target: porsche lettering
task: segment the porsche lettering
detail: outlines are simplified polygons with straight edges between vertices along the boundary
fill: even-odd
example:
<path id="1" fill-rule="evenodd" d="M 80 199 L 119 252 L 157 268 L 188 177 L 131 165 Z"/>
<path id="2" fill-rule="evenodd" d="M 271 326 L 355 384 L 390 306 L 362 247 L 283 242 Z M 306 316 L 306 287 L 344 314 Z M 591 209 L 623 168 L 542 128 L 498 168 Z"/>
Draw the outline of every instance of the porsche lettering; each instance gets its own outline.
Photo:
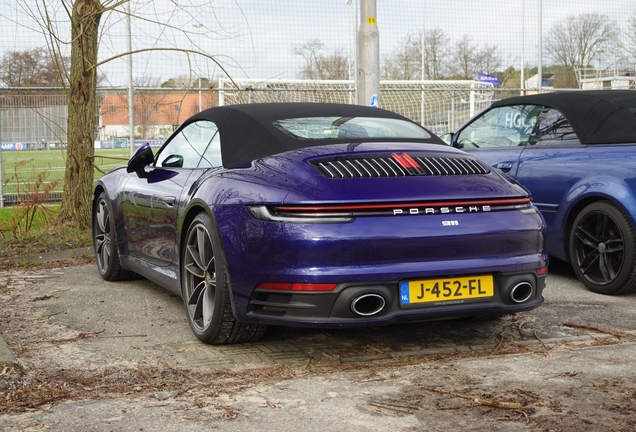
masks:
<path id="1" fill-rule="evenodd" d="M 393 209 L 393 215 L 403 215 L 408 214 L 412 215 L 425 214 L 441 214 L 482 212 L 486 212 L 491 211 L 491 205 L 484 205 L 482 206 L 469 206 L 447 207 L 441 207 L 437 208 L 433 207 L 418 208 L 398 209 Z"/>

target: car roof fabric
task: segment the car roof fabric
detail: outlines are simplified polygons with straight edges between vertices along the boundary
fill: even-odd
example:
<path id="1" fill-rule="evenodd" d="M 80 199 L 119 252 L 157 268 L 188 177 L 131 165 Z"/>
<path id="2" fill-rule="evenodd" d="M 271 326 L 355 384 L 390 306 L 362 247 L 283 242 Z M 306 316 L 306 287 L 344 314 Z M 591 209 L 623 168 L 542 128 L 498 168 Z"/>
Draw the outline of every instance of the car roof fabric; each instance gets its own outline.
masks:
<path id="1" fill-rule="evenodd" d="M 636 90 L 590 90 L 584 91 L 558 92 L 508 98 L 493 103 L 491 107 L 532 104 L 550 107 L 558 110 L 565 116 L 582 144 L 621 143 L 636 142 L 636 115 L 630 110 L 636 107 Z"/>
<path id="2" fill-rule="evenodd" d="M 182 127 L 194 121 L 205 119 L 215 122 L 220 131 L 222 160 L 225 167 L 233 167 L 244 166 L 256 159 L 292 150 L 329 144 L 376 141 L 397 141 L 392 139 L 362 138 L 350 138 L 323 140 L 308 140 L 295 138 L 276 128 L 273 124 L 276 120 L 310 117 L 372 117 L 401 119 L 414 123 L 403 116 L 387 110 L 356 105 L 315 103 L 262 103 L 258 104 L 232 105 L 207 109 L 191 117 Z M 445 144 L 437 136 L 428 131 L 432 138 L 425 140 L 416 140 L 410 139 L 407 141 Z"/>

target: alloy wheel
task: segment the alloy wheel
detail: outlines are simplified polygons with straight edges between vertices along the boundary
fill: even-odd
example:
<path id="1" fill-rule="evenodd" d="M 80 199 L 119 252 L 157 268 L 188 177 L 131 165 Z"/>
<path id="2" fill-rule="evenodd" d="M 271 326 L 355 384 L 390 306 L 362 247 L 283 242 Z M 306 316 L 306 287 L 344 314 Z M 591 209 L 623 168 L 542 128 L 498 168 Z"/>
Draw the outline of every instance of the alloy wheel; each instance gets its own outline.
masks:
<path id="1" fill-rule="evenodd" d="M 110 212 L 106 202 L 103 198 L 99 200 L 96 209 L 95 217 L 96 223 L 94 229 L 94 241 L 97 265 L 101 274 L 105 273 L 110 265 L 112 250 Z"/>
<path id="2" fill-rule="evenodd" d="M 594 211 L 589 213 L 578 222 L 574 232 L 574 240 L 575 264 L 579 269 L 582 276 L 590 283 L 596 285 L 606 285 L 615 280 L 620 273 L 624 263 L 624 237 L 618 224 L 610 215 L 602 211 Z"/>
<path id="3" fill-rule="evenodd" d="M 204 332 L 209 326 L 213 318 L 217 285 L 215 259 L 210 234 L 203 224 L 197 223 L 190 231 L 186 243 L 184 266 L 185 271 L 184 290 L 187 311 L 194 327 L 200 332 Z"/>

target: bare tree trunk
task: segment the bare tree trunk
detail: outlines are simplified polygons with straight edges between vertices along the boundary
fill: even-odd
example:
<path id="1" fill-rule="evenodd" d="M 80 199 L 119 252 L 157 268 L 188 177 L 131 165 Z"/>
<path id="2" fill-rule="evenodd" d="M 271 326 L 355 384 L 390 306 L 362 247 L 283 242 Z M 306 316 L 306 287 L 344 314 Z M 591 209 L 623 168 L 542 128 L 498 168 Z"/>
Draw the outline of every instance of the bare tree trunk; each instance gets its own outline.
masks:
<path id="1" fill-rule="evenodd" d="M 84 227 L 91 227 L 91 210 L 94 170 L 94 135 L 97 114 L 96 91 L 96 70 L 98 47 L 99 24 L 103 9 L 100 0 L 74 0 L 71 22 L 72 29 L 71 66 L 69 89 L 68 122 L 68 135 L 66 169 L 61 209 L 59 219 Z"/>

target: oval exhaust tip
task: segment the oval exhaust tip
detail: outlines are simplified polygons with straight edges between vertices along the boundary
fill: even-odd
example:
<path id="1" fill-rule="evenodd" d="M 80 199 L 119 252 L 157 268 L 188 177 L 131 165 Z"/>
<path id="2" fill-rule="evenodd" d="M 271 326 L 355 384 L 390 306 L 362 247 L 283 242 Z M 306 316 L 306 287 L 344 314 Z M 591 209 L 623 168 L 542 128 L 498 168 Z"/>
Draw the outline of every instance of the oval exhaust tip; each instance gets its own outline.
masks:
<path id="1" fill-rule="evenodd" d="M 513 287 L 510 291 L 510 298 L 512 302 L 519 303 L 523 303 L 530 299 L 533 293 L 533 287 L 531 283 L 527 282 L 520 282 Z"/>
<path id="2" fill-rule="evenodd" d="M 366 317 L 375 315 L 381 312 L 384 308 L 386 304 L 384 297 L 378 294 L 373 293 L 369 293 L 356 297 L 351 303 L 351 309 L 353 313 L 357 315 Z"/>

